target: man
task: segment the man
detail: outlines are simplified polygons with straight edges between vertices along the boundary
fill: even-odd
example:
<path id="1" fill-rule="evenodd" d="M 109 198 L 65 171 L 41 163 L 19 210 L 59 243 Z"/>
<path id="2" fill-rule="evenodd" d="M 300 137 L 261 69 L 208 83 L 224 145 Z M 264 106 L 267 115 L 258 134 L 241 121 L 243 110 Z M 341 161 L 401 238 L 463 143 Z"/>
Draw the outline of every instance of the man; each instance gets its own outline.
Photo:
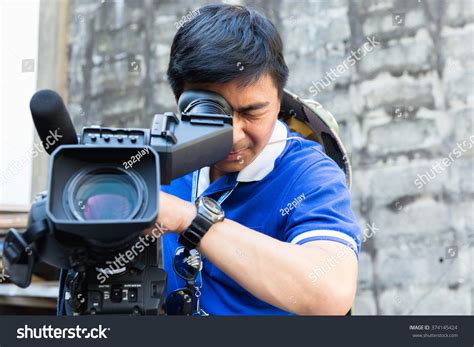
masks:
<path id="1" fill-rule="evenodd" d="M 171 49 L 168 78 L 177 100 L 184 90 L 197 89 L 212 91 L 222 95 L 233 109 L 233 147 L 227 158 L 214 165 L 176 179 L 168 186 L 162 187 L 158 223 L 168 232 L 162 237 L 164 267 L 168 274 L 168 293 L 185 286 L 185 282 L 173 272 L 172 259 L 177 248 L 189 242 L 189 235 L 196 223 L 197 209 L 193 203 L 196 198 L 206 196 L 220 202 L 220 206 L 225 213 L 225 219 L 212 222 L 194 244 L 202 255 L 203 261 L 199 286 L 199 305 L 203 313 L 221 315 L 281 315 L 285 314 L 328 315 L 345 315 L 350 309 L 356 292 L 357 258 L 360 246 L 360 230 L 351 209 L 350 195 L 346 186 L 343 172 L 324 152 L 320 144 L 300 138 L 277 119 L 282 94 L 288 75 L 280 36 L 272 23 L 260 13 L 246 7 L 220 4 L 199 8 L 199 15 L 183 25 L 176 34 Z"/>

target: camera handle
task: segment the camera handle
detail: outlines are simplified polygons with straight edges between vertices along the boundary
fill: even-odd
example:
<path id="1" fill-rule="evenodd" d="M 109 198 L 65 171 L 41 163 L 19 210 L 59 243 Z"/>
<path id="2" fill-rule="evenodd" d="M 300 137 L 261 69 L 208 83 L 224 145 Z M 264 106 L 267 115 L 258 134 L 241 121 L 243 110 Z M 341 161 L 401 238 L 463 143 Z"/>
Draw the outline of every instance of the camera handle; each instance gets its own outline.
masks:
<path id="1" fill-rule="evenodd" d="M 10 277 L 10 280 L 21 288 L 25 288 L 30 285 L 34 266 L 36 262 L 37 256 L 35 242 L 46 235 L 49 230 L 48 225 L 46 220 L 40 220 L 40 221 L 32 223 L 25 232 L 21 233 L 17 230 L 13 228 L 10 229 L 5 238 L 4 257 L 5 268 Z"/>
<path id="2" fill-rule="evenodd" d="M 69 291 L 66 290 L 65 299 L 70 306 L 74 312 L 81 312 L 85 311 L 86 297 L 82 294 L 86 288 L 85 284 L 86 276 L 85 272 L 75 272 L 72 276 L 69 273 L 66 278 L 66 283 L 68 283 Z"/>

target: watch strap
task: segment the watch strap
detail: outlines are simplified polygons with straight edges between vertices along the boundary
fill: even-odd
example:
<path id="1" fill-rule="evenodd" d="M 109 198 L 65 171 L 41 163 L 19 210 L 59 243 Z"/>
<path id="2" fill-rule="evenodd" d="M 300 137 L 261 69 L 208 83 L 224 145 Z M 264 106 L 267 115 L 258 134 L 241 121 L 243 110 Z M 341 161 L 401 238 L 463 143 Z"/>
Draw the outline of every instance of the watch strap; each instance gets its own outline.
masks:
<path id="1" fill-rule="evenodd" d="M 181 233 L 178 239 L 179 242 L 189 249 L 196 249 L 201 240 L 214 223 L 213 223 L 204 217 L 198 212 L 188 229 Z"/>

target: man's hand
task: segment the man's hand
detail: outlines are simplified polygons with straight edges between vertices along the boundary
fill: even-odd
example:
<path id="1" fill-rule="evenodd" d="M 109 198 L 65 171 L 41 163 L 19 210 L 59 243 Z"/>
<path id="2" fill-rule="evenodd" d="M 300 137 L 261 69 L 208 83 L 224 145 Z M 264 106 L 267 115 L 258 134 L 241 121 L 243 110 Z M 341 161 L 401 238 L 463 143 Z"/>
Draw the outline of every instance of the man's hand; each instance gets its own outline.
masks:
<path id="1" fill-rule="evenodd" d="M 180 233 L 187 229 L 191 224 L 197 213 L 197 209 L 193 203 L 181 199 L 169 194 L 160 191 L 159 210 L 159 215 L 156 223 L 164 230 L 168 230 L 170 232 Z M 144 232 L 150 232 L 149 228 Z"/>

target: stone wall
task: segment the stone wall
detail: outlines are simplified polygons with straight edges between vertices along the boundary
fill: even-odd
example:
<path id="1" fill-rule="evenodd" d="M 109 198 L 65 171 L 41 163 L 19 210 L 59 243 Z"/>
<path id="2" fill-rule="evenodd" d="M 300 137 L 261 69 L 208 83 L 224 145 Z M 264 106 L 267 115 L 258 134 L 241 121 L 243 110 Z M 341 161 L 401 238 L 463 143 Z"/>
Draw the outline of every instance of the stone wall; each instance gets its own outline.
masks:
<path id="1" fill-rule="evenodd" d="M 366 231 L 360 257 L 359 287 L 354 309 L 354 314 L 474 314 L 473 151 L 468 142 L 473 133 L 474 0 L 406 0 L 344 0 L 298 1 L 236 1 L 259 8 L 273 20 L 282 35 L 285 45 L 285 56 L 290 69 L 289 89 L 303 97 L 316 99 L 334 114 L 341 128 L 341 135 L 353 163 L 353 206 L 362 227 Z M 206 2 L 182 0 L 155 1 L 149 0 L 86 0 L 75 0 L 70 3 L 69 40 L 68 103 L 76 125 L 101 124 L 106 126 L 149 127 L 153 113 L 176 109 L 174 98 L 166 80 L 166 72 L 171 41 L 176 31 L 176 22 Z"/>

